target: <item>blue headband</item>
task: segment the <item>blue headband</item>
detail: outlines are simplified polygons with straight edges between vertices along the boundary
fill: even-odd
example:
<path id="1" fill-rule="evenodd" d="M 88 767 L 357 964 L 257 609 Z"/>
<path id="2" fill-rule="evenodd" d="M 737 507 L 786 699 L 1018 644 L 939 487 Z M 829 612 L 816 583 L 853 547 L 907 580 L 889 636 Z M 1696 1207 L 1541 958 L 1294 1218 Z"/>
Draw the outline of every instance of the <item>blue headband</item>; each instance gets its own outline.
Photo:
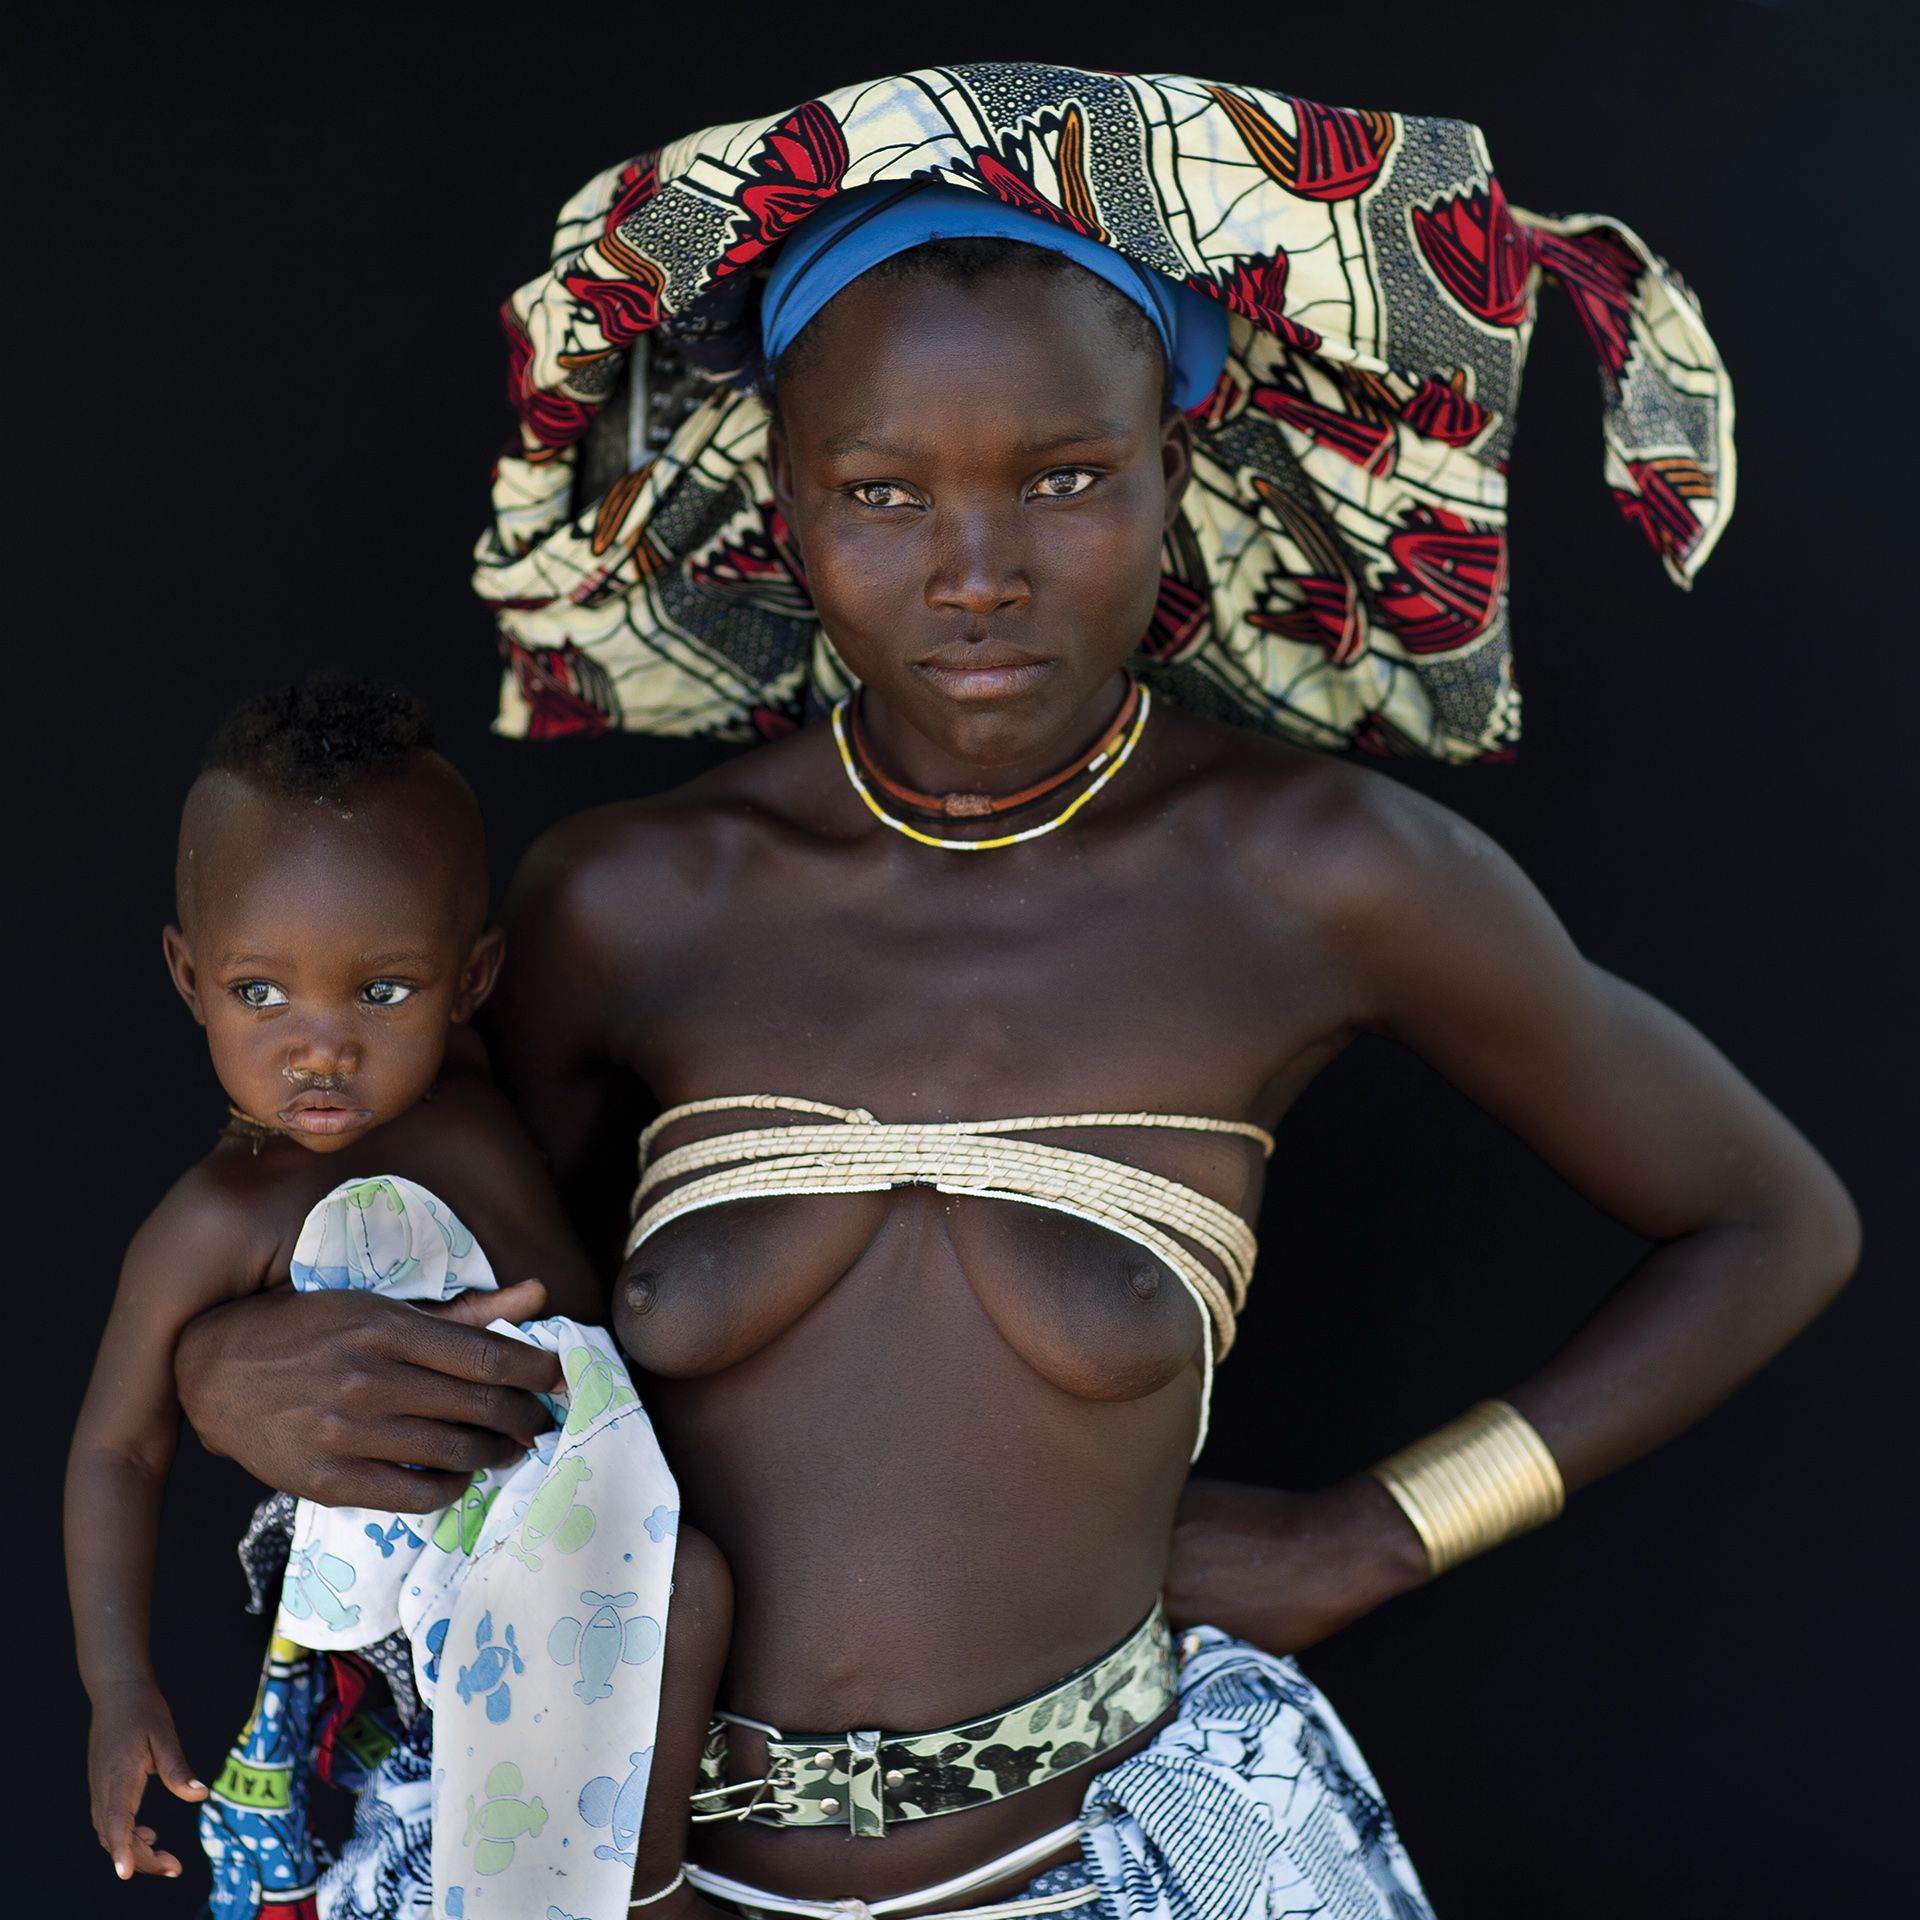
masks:
<path id="1" fill-rule="evenodd" d="M 1170 401 L 1183 412 L 1205 400 L 1219 376 L 1227 349 L 1227 315 L 1218 302 L 1161 274 L 1139 267 L 1114 250 L 1069 228 L 1004 205 L 986 193 L 929 182 L 879 183 L 841 193 L 797 226 L 776 255 L 763 289 L 760 321 L 763 351 L 769 367 L 834 296 L 880 261 L 939 238 L 1000 237 L 1058 252 L 1123 293 L 1146 313 L 1160 337 L 1171 369 Z"/>

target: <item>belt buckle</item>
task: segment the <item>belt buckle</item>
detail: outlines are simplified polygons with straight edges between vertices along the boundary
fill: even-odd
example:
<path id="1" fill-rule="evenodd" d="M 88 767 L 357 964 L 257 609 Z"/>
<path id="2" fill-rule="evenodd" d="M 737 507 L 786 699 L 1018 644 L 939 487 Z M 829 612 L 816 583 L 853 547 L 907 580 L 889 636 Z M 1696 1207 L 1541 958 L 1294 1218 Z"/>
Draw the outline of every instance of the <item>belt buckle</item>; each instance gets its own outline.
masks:
<path id="1" fill-rule="evenodd" d="M 860 1730 L 847 1734 L 847 1813 L 852 1837 L 885 1837 L 886 1815 L 880 1763 L 881 1733 L 877 1730 Z"/>
<path id="2" fill-rule="evenodd" d="M 776 1804 L 774 1825 L 846 1825 L 852 1837 L 884 1837 L 886 1828 L 883 1781 L 880 1766 L 882 1735 L 879 1730 L 860 1730 L 823 1741 L 795 1741 L 784 1743 L 791 1751 L 788 1789 L 784 1804 Z M 803 1769 L 807 1778 L 803 1788 L 797 1780 Z"/>

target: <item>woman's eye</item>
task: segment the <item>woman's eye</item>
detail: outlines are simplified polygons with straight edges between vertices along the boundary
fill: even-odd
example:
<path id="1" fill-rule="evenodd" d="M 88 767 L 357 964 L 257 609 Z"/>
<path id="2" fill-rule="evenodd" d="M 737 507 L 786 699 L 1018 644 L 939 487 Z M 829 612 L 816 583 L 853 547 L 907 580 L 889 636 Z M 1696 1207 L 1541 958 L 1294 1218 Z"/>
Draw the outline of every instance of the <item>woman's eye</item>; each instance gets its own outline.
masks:
<path id="1" fill-rule="evenodd" d="M 1042 476 L 1033 490 L 1040 498 L 1071 498 L 1087 491 L 1098 477 L 1089 469 L 1068 467 L 1054 470 Z"/>
<path id="2" fill-rule="evenodd" d="M 287 1005 L 287 997 L 283 990 L 265 980 L 249 980 L 236 983 L 232 990 L 241 1003 L 251 1009 L 264 1009 Z"/>
<path id="3" fill-rule="evenodd" d="M 396 981 L 383 979 L 370 982 L 362 989 L 362 998 L 375 1006 L 395 1006 L 409 998 L 414 991 L 413 987 Z"/>
<path id="4" fill-rule="evenodd" d="M 912 497 L 905 488 L 895 483 L 862 483 L 850 489 L 850 495 L 860 505 L 883 510 L 894 510 L 914 504 Z"/>

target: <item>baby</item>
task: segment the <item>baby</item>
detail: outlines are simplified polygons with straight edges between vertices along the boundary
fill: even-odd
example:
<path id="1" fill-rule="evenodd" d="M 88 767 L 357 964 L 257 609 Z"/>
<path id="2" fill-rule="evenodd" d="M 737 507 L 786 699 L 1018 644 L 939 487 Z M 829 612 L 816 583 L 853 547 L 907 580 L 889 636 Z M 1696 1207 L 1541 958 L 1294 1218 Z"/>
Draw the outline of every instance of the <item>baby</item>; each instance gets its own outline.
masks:
<path id="1" fill-rule="evenodd" d="M 617 1873 L 620 1901 L 676 1888 L 661 1915 L 698 1903 L 676 1884 L 707 1716 L 725 1647 L 731 1598 L 719 1553 L 677 1522 L 678 1497 L 616 1349 L 598 1326 L 605 1298 L 533 1150 L 461 1030 L 490 993 L 504 953 L 491 927 L 478 804 L 407 695 L 332 677 L 245 702 L 218 730 L 184 807 L 167 964 L 177 990 L 202 1028 L 232 1116 L 209 1153 L 178 1181 L 133 1238 L 74 1437 L 66 1491 L 68 1573 L 80 1668 L 92 1708 L 89 1766 L 94 1826 L 120 1877 L 182 1871 L 137 1814 L 149 1773 L 202 1811 L 218 1914 L 427 1911 L 427 1852 L 446 1912 L 461 1911 L 460 1877 L 506 1894 L 544 1873 L 575 1898 Z M 368 1286 L 423 1306 L 495 1284 L 494 1269 L 540 1281 L 507 1289 L 502 1305 L 557 1315 L 517 1331 L 557 1354 L 567 1385 L 548 1402 L 558 1424 L 515 1466 L 480 1474 L 455 1505 L 428 1516 L 298 1506 L 261 1702 L 214 1789 L 193 1776 L 152 1666 L 148 1622 L 162 1495 L 180 1420 L 172 1360 L 178 1333 L 201 1310 L 265 1286 Z M 309 1748 L 321 1776 L 363 1790 L 356 1830 L 322 1895 L 302 1813 Z M 669 1576 L 676 1581 L 673 1661 L 662 1653 Z"/>

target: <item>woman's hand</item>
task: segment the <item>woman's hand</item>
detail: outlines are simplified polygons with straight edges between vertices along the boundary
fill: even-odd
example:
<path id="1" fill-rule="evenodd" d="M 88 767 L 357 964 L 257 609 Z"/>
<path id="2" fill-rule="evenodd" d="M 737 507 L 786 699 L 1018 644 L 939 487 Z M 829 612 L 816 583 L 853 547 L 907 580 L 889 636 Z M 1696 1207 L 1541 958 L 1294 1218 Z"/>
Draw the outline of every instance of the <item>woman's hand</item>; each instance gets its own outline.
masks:
<path id="1" fill-rule="evenodd" d="M 182 1873 L 181 1862 L 173 1855 L 157 1847 L 154 1829 L 134 1823 L 149 1775 L 158 1775 L 169 1792 L 188 1803 L 204 1801 L 209 1789 L 192 1774 L 165 1699 L 154 1685 L 129 1683 L 111 1687 L 93 1713 L 88 1758 L 93 1826 L 119 1877 L 125 1881 L 137 1873 L 173 1878 Z"/>
<path id="2" fill-rule="evenodd" d="M 532 1280 L 428 1309 L 359 1292 L 274 1289 L 210 1310 L 188 1324 L 177 1345 L 175 1369 L 180 1401 L 201 1442 L 270 1486 L 329 1505 L 358 1505 L 407 1512 L 428 1512 L 455 1499 L 476 1469 L 507 1463 L 553 1423 L 535 1394 L 559 1389 L 562 1374 L 552 1353 L 484 1330 L 489 1319 L 524 1320 L 542 1312 L 545 1289 Z"/>
<path id="3" fill-rule="evenodd" d="M 1282 1656 L 1314 1644 L 1428 1577 L 1422 1542 L 1383 1487 L 1369 1475 L 1358 1475 L 1323 1491 L 1300 1493 L 1201 1479 L 1190 1481 L 1177 1513 L 1165 1589 L 1169 1616 L 1175 1629 L 1205 1623 Z"/>

